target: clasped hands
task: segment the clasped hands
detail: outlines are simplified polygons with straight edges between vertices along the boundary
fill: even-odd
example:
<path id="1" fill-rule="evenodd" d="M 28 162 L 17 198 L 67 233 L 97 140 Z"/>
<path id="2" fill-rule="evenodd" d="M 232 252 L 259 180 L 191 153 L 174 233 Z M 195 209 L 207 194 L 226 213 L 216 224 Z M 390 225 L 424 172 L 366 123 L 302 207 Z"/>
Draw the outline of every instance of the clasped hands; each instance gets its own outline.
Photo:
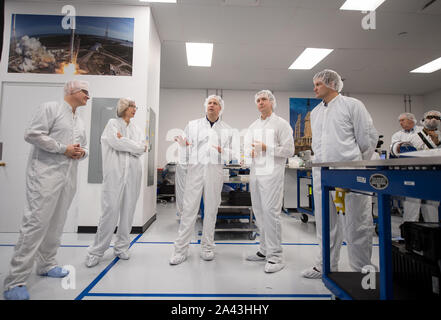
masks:
<path id="1" fill-rule="evenodd" d="M 71 144 L 73 145 L 68 145 L 64 154 L 66 157 L 74 159 L 81 159 L 85 154 L 85 150 L 82 148 L 81 148 L 80 144 Z"/>
<path id="2" fill-rule="evenodd" d="M 255 141 L 250 145 L 254 148 L 251 151 L 251 158 L 255 158 L 262 152 L 266 152 L 267 147 L 266 146 L 263 142 L 259 141 Z"/>

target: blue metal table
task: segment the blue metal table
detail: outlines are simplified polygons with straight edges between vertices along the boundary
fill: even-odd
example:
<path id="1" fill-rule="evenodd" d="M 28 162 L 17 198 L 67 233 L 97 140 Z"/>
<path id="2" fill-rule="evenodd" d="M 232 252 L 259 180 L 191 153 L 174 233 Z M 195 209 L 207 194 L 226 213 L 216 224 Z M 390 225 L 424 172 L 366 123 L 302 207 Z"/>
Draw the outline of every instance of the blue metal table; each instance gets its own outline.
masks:
<path id="1" fill-rule="evenodd" d="M 317 163 L 312 166 L 321 167 L 322 191 L 322 238 L 323 274 L 322 278 L 325 285 L 337 297 L 343 299 L 354 299 L 334 281 L 330 278 L 330 242 L 329 219 L 329 192 L 335 187 L 376 193 L 378 197 L 379 250 L 380 274 L 380 299 L 385 300 L 393 299 L 392 258 L 391 249 L 391 234 L 390 196 L 395 195 L 418 198 L 420 199 L 441 201 L 441 189 L 438 184 L 441 179 L 441 157 L 427 157 L 423 158 L 404 158 L 384 160 L 357 161 L 349 162 Z M 441 222 L 441 208 L 438 215 Z"/>

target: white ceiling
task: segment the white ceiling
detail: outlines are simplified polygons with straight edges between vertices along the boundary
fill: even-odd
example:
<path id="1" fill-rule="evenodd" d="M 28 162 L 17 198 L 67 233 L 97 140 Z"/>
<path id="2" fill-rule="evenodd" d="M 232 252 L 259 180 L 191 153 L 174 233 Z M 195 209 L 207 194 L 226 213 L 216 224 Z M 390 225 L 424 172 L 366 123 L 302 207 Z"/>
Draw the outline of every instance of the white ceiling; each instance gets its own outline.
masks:
<path id="1" fill-rule="evenodd" d="M 226 5 L 224 0 L 178 0 L 178 4 L 150 4 L 162 43 L 161 66 L 161 88 L 190 88 L 256 90 L 265 88 L 277 91 L 312 91 L 312 75 L 325 68 L 331 68 L 339 72 L 345 80 L 345 92 L 401 94 L 425 94 L 441 89 L 441 70 L 431 74 L 412 74 L 408 72 L 441 56 L 441 0 L 437 0 L 425 10 L 420 9 L 431 0 L 388 0 L 376 10 L 376 30 L 364 30 L 360 24 L 364 15 L 360 12 L 338 10 L 346 0 L 227 0 L 234 2 L 242 2 L 244 5 Z M 212 68 L 187 67 L 185 45 L 186 41 L 195 42 L 214 42 Z M 293 61 L 306 47 L 333 48 L 334 52 L 311 70 L 303 71 L 287 70 Z M 137 0 L 77 1 L 70 2 L 145 5 Z M 259 4 L 245 5 L 255 1 Z"/>

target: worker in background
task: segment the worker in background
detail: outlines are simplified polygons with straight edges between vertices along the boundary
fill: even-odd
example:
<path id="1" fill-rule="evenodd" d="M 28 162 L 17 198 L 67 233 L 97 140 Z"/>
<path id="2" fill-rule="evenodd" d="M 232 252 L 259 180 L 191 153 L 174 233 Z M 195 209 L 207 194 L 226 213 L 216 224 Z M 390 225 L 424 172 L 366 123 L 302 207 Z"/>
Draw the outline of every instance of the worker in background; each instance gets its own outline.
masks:
<path id="1" fill-rule="evenodd" d="M 377 132 L 373 125 L 372 118 L 362 102 L 353 98 L 340 95 L 343 83 L 339 74 L 331 70 L 325 70 L 316 74 L 313 79 L 315 96 L 323 100 L 311 113 L 312 139 L 312 147 L 315 163 L 348 161 L 371 160 L 378 138 Z M 330 266 L 332 271 L 338 271 L 338 265 L 341 247 L 343 239 L 347 241 L 350 266 L 354 271 L 359 272 L 366 266 L 371 264 L 372 240 L 374 230 L 371 200 L 368 196 L 342 190 L 337 197 L 335 191 L 331 192 L 329 208 L 330 230 Z M 317 239 L 320 249 L 320 253 L 312 267 L 302 272 L 302 276 L 308 278 L 322 278 L 322 209 L 321 168 L 313 166 L 313 185 Z M 339 208 L 339 214 L 337 214 L 336 206 L 333 202 L 337 202 L 342 199 L 343 211 Z"/>
<path id="2" fill-rule="evenodd" d="M 223 184 L 223 164 L 228 161 L 231 156 L 231 127 L 219 118 L 224 110 L 224 101 L 220 96 L 212 95 L 206 98 L 204 105 L 206 114 L 203 118 L 190 121 L 185 129 L 185 137 L 179 137 L 181 144 L 187 146 L 189 155 L 183 202 L 183 208 L 177 238 L 174 243 L 174 251 L 169 261 L 170 265 L 177 265 L 185 261 L 188 255 L 188 249 L 199 209 L 202 195 L 204 202 L 204 214 L 200 257 L 206 261 L 214 260 L 215 254 L 214 234 L 218 208 L 221 201 L 221 192 Z"/>
<path id="3" fill-rule="evenodd" d="M 413 133 L 409 138 L 409 143 L 414 146 L 418 150 L 427 150 L 441 148 L 441 134 L 439 130 L 441 115 L 439 111 L 432 110 L 425 113 L 421 122 L 423 126 L 422 130 Z M 407 196 L 403 204 L 403 221 L 419 221 L 420 209 L 425 222 L 439 222 L 438 211 L 439 201 L 424 200 L 408 197 Z"/>
<path id="4" fill-rule="evenodd" d="M 415 151 L 415 148 L 410 144 L 409 140 L 412 135 L 422 130 L 423 127 L 417 125 L 417 120 L 413 113 L 401 113 L 398 118 L 402 130 L 399 131 L 393 134 L 391 138 L 390 155 L 391 158 L 397 157 L 405 150 L 406 152 L 411 151 Z M 402 212 L 399 208 L 398 201 L 403 200 L 403 216 L 406 221 L 409 211 L 415 211 L 415 205 L 413 202 L 407 203 L 407 210 L 405 210 L 406 206 L 405 199 L 406 201 L 406 197 L 402 197 L 394 196 L 392 199 L 393 208 L 399 212 Z M 419 204 L 416 210 L 420 211 L 419 210 Z"/>
<path id="5" fill-rule="evenodd" d="M 86 267 L 92 267 L 98 264 L 105 251 L 109 248 L 115 228 L 118 225 L 114 247 L 114 254 L 119 258 L 125 260 L 129 259 L 130 234 L 135 210 L 140 191 L 142 175 L 142 163 L 140 158 L 147 149 L 144 133 L 130 120 L 135 116 L 137 108 L 134 100 L 130 98 L 120 98 L 117 105 L 117 118 L 109 120 L 101 136 L 101 142 L 103 166 L 103 179 L 101 197 L 101 204 L 102 212 L 93 244 L 89 247 L 85 263 Z"/>
<path id="6" fill-rule="evenodd" d="M 86 158 L 88 154 L 86 134 L 83 122 L 76 112 L 77 108 L 86 105 L 89 98 L 89 83 L 84 81 L 68 81 L 64 87 L 64 101 L 60 102 L 54 101 L 41 104 L 37 109 L 24 134 L 24 140 L 32 145 L 26 171 L 26 196 L 24 213 L 19 236 L 10 265 L 10 271 L 4 282 L 4 298 L 9 300 L 26 300 L 30 298 L 26 286 L 26 281 L 32 271 L 35 259 L 37 263 L 37 274 L 48 277 L 61 278 L 66 276 L 69 272 L 60 266 L 55 259 L 69 208 L 76 192 L 77 182 L 77 168 L 79 160 Z"/>
<path id="7" fill-rule="evenodd" d="M 423 127 L 416 125 L 417 121 L 413 113 L 403 113 L 398 117 L 401 128 L 403 129 L 393 134 L 391 139 L 390 154 L 397 157 L 400 152 L 400 147 L 408 143 L 409 143 L 409 138 L 415 133 L 417 133 L 423 129 Z"/>
<path id="8" fill-rule="evenodd" d="M 295 148 L 293 137 L 293 131 L 289 123 L 274 112 L 277 105 L 275 96 L 268 90 L 262 90 L 255 95 L 255 103 L 260 114 L 258 119 L 251 124 L 245 137 L 245 153 L 248 159 L 252 158 L 250 170 L 250 189 L 253 212 L 255 216 L 260 236 L 260 246 L 257 252 L 246 257 L 247 261 L 266 261 L 264 271 L 268 273 L 278 272 L 285 267 L 281 242 L 282 231 L 281 226 L 281 213 L 283 198 L 284 179 L 286 160 L 294 155 Z"/>

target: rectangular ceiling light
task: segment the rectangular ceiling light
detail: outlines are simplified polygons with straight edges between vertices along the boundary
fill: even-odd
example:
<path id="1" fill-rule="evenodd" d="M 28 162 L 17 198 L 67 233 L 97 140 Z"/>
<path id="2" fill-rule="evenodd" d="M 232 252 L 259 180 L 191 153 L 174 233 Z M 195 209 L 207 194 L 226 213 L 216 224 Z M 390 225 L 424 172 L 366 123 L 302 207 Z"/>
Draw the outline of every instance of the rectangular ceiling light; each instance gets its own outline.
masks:
<path id="1" fill-rule="evenodd" d="M 312 48 L 308 48 L 303 51 L 303 52 L 294 62 L 289 68 L 289 69 L 298 70 L 309 70 L 311 69 L 317 64 L 321 61 L 333 51 L 335 49 L 324 49 Z"/>
<path id="2" fill-rule="evenodd" d="M 347 10 L 366 11 L 374 11 L 386 0 L 346 0 L 346 1 L 340 9 L 341 10 Z"/>
<path id="3" fill-rule="evenodd" d="M 159 3 L 177 3 L 177 0 L 138 0 L 141 2 Z"/>
<path id="4" fill-rule="evenodd" d="M 211 67 L 212 56 L 213 50 L 213 43 L 191 43 L 187 42 L 186 44 L 187 60 L 188 66 L 192 66 Z"/>
<path id="5" fill-rule="evenodd" d="M 441 57 L 420 67 L 411 71 L 411 73 L 432 73 L 441 69 Z"/>

